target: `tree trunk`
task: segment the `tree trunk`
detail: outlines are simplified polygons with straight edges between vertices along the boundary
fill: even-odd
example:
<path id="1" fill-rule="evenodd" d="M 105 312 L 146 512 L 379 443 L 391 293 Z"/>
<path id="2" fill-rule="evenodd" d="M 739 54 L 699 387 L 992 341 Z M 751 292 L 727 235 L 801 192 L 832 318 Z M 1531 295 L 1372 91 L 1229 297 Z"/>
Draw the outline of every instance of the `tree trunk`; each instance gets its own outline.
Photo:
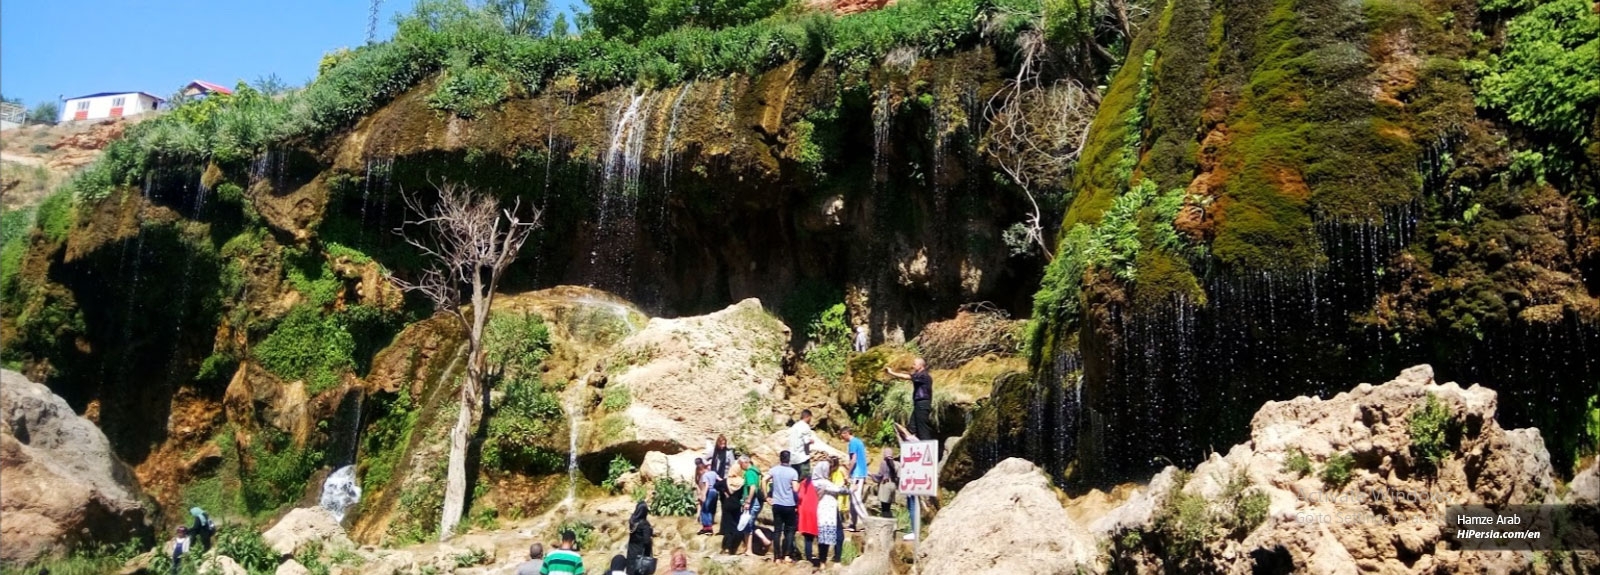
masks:
<path id="1" fill-rule="evenodd" d="M 471 389 L 475 384 L 470 376 L 463 383 L 461 402 L 457 420 L 451 432 L 446 484 L 443 503 L 443 509 L 440 527 L 440 541 L 448 540 L 453 534 L 464 510 L 466 487 L 466 462 L 468 442 L 472 427 L 472 410 L 475 404 Z"/>

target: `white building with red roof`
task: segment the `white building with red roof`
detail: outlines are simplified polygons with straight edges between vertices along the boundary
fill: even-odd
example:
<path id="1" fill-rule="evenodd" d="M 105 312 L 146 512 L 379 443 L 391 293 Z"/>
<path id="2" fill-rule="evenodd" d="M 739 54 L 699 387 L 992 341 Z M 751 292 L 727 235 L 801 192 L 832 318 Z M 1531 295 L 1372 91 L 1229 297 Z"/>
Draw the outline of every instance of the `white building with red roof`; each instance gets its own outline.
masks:
<path id="1" fill-rule="evenodd" d="M 89 121 L 133 116 L 148 112 L 155 111 L 164 100 L 148 93 L 132 91 L 94 93 L 67 99 L 60 110 L 60 121 Z"/>
<path id="2" fill-rule="evenodd" d="M 191 98 L 208 96 L 212 94 L 232 95 L 232 90 L 222 85 L 201 80 L 194 80 L 183 88 L 182 93 Z"/>

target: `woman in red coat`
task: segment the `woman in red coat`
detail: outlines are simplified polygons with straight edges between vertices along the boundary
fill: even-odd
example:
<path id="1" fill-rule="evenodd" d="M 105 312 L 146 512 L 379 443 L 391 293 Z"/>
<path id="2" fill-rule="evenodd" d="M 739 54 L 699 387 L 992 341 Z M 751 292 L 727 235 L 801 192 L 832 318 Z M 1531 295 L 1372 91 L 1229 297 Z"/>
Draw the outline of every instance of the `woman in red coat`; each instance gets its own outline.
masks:
<path id="1" fill-rule="evenodd" d="M 801 480 L 797 493 L 799 518 L 798 523 L 799 530 L 803 536 L 805 557 L 806 561 L 816 564 L 813 554 L 813 547 L 819 533 L 818 522 L 818 495 L 811 477 L 807 476 Z"/>

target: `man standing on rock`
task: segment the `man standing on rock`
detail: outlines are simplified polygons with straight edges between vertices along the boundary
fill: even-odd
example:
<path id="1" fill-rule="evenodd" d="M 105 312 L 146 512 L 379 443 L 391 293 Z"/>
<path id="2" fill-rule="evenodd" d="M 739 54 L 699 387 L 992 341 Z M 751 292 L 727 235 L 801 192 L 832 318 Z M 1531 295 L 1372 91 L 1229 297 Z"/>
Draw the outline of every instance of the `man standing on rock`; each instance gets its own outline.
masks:
<path id="1" fill-rule="evenodd" d="M 770 492 L 770 501 L 773 507 L 774 535 L 777 543 L 773 546 L 774 560 L 781 562 L 792 561 L 795 535 L 798 525 L 798 516 L 796 491 L 800 477 L 790 465 L 792 454 L 788 451 L 781 451 L 779 455 L 780 465 L 771 468 L 765 480 L 764 490 Z"/>
<path id="2" fill-rule="evenodd" d="M 173 541 L 171 548 L 171 573 L 175 575 L 179 573 L 181 568 L 181 564 L 184 558 L 188 554 L 191 544 L 191 540 L 185 527 L 180 526 L 176 528 L 176 536 Z"/>
<path id="3" fill-rule="evenodd" d="M 934 433 L 930 423 L 930 417 L 932 408 L 933 382 L 924 359 L 918 356 L 913 362 L 913 370 L 909 374 L 896 371 L 885 365 L 886 373 L 896 378 L 911 380 L 913 388 L 912 396 L 913 402 L 913 408 L 911 420 L 912 430 L 918 440 L 935 440 Z"/>
<path id="4" fill-rule="evenodd" d="M 812 413 L 809 409 L 803 409 L 798 420 L 791 427 L 789 431 L 789 453 L 797 462 L 793 464 L 794 469 L 800 477 L 809 477 L 811 465 L 811 445 L 817 440 L 811 427 Z"/>

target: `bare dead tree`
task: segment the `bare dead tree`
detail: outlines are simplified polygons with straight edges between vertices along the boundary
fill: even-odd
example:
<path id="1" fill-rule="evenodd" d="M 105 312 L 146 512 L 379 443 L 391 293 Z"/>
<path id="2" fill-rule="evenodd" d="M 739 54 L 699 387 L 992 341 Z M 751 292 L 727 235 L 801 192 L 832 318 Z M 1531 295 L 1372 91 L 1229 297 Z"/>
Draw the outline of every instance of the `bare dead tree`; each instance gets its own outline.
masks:
<path id="1" fill-rule="evenodd" d="M 512 264 L 529 235 L 540 225 L 541 212 L 534 207 L 528 219 L 523 219 L 520 198 L 510 209 L 501 209 L 496 198 L 462 185 L 448 182 L 434 185 L 438 201 L 429 205 L 420 194 L 401 192 L 410 216 L 396 231 L 432 262 L 414 281 L 390 278 L 401 289 L 424 294 L 438 310 L 456 318 L 468 334 L 467 378 L 461 385 L 459 414 L 450 435 L 450 448 L 440 532 L 441 541 L 450 537 L 464 512 L 467 473 L 466 460 L 469 436 L 482 414 L 481 398 L 485 398 L 482 338 L 495 292 L 505 270 Z"/>
<path id="2" fill-rule="evenodd" d="M 1132 7 L 1124 0 L 1068 0 L 1046 3 L 1044 12 L 1003 11 L 990 21 L 997 30 L 1016 17 L 1032 19 L 1030 27 L 1016 36 L 1017 60 L 1015 72 L 989 100 L 983 113 L 990 128 L 983 150 L 1021 191 L 1032 209 L 1025 222 L 1019 222 L 1021 245 L 1036 245 L 1047 259 L 1054 259 L 1045 229 L 1046 215 L 1040 199 L 1043 190 L 1064 185 L 1074 163 L 1082 153 L 1101 96 L 1091 86 L 1102 66 L 1114 64 L 1118 59 L 1101 43 L 1108 38 L 1132 39 L 1130 11 L 1143 15 L 1145 9 L 1136 4 Z M 1046 34 L 1047 24 L 1059 30 L 1052 38 Z"/>
<path id="3" fill-rule="evenodd" d="M 1081 154 L 1097 104 L 1094 94 L 1075 79 L 1062 79 L 1045 86 L 1041 80 L 1043 60 L 1048 58 L 1048 45 L 1037 30 L 1021 33 L 1017 39 L 1020 57 L 1016 72 L 986 103 L 985 118 L 991 129 L 983 150 L 1018 188 L 1029 202 L 1031 212 L 1021 225 L 1026 243 L 1036 245 L 1048 260 L 1054 257 L 1045 231 L 1046 219 L 1039 193 L 1039 187 L 1062 185 L 1072 163 Z"/>

